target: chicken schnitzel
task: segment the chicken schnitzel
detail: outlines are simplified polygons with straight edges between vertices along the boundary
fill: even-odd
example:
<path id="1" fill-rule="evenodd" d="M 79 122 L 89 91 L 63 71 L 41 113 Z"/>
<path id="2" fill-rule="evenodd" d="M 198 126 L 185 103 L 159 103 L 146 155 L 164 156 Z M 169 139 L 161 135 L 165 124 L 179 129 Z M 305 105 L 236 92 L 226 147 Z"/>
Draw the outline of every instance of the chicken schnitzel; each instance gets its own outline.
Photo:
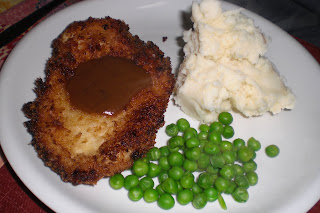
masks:
<path id="1" fill-rule="evenodd" d="M 84 21 L 77 21 L 70 24 L 52 43 L 52 54 L 47 63 L 45 72 L 46 76 L 45 80 L 37 79 L 35 85 L 36 99 L 24 105 L 22 109 L 29 120 L 25 124 L 28 130 L 32 134 L 33 138 L 31 143 L 46 166 L 50 167 L 55 172 L 60 175 L 62 180 L 76 185 L 81 184 L 95 185 L 102 177 L 111 176 L 130 168 L 135 160 L 145 155 L 148 150 L 154 146 L 157 130 L 164 125 L 164 116 L 175 82 L 175 78 L 171 71 L 170 57 L 164 57 L 164 53 L 152 42 L 145 42 L 129 32 L 129 26 L 122 21 L 107 17 L 99 19 L 91 17 Z M 76 75 L 77 69 L 83 63 L 99 59 L 107 56 L 121 58 L 132 61 L 144 70 L 151 78 L 151 84 L 136 93 L 121 110 L 114 114 L 92 113 L 77 107 L 71 103 L 69 91 L 67 89 L 68 82 Z"/>

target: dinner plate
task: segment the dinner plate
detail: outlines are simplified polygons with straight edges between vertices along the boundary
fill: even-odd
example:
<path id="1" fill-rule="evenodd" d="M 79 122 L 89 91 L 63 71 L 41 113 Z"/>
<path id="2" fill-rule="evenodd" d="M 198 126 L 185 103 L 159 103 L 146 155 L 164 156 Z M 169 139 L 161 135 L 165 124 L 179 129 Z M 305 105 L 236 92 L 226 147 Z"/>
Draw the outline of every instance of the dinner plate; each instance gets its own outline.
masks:
<path id="1" fill-rule="evenodd" d="M 135 202 L 130 201 L 125 189 L 115 190 L 111 189 L 108 183 L 108 178 L 101 179 L 96 186 L 75 186 L 61 181 L 60 177 L 43 164 L 30 144 L 31 136 L 23 126 L 23 122 L 27 120 L 21 110 L 23 104 L 34 99 L 35 95 L 33 91 L 35 79 L 39 77 L 44 77 L 45 64 L 51 53 L 50 45 L 53 39 L 57 37 L 70 22 L 77 20 L 83 20 L 89 17 L 102 17 L 109 16 L 123 20 L 130 26 L 130 31 L 146 41 L 150 40 L 157 44 L 172 61 L 173 72 L 177 72 L 178 66 L 183 58 L 182 51 L 183 42 L 181 38 L 183 31 L 190 28 L 191 0 L 162 1 L 148 0 L 127 1 L 123 0 L 114 1 L 90 0 L 75 4 L 47 18 L 31 30 L 16 46 L 7 59 L 1 71 L 0 84 L 0 139 L 3 150 L 9 162 L 16 173 L 26 186 L 42 201 L 56 212 L 164 212 L 154 203 L 148 204 L 142 200 Z M 319 65 L 309 53 L 292 37 L 270 22 L 251 12 L 243 9 L 243 13 L 254 19 L 256 26 L 260 27 L 270 41 L 267 56 L 275 65 L 280 74 L 296 96 L 297 101 L 295 109 L 283 111 L 276 115 L 267 114 L 260 117 L 246 118 L 235 112 L 233 126 L 236 132 L 234 138 L 240 137 L 247 140 L 251 135 L 261 142 L 262 148 L 257 154 L 256 160 L 258 167 L 259 183 L 255 186 L 249 188 L 250 199 L 245 203 L 236 203 L 229 194 L 224 196 L 228 208 L 227 212 L 306 212 L 320 199 L 320 145 L 318 133 L 320 132 L 320 101 L 319 97 L 320 85 L 320 72 Z M 170 100 L 165 117 L 166 124 L 172 123 L 182 117 L 187 118 L 193 127 L 198 127 L 199 123 L 186 115 Z M 267 158 L 264 149 L 269 144 L 277 144 L 281 150 L 279 156 L 275 158 Z M 183 206 L 176 204 L 174 208 L 168 211 L 177 212 L 199 212 L 190 205 Z M 156 147 L 165 145 L 168 139 L 164 132 L 164 128 L 160 128 L 156 141 Z M 201 212 L 224 212 L 216 201 L 207 205 Z M 238 6 L 223 2 L 223 9 L 234 9 Z M 168 37 L 165 42 L 162 37 Z"/>

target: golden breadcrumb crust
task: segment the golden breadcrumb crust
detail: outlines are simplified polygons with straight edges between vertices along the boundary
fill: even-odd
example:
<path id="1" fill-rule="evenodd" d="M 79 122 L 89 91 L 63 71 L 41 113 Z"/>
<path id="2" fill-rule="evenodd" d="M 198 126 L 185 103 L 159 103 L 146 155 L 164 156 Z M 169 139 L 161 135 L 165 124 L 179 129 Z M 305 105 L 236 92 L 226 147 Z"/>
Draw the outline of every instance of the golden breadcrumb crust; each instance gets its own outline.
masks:
<path id="1" fill-rule="evenodd" d="M 131 167 L 134 160 L 143 156 L 155 143 L 156 134 L 159 128 L 164 125 L 164 116 L 175 81 L 171 68 L 170 60 L 154 43 L 141 41 L 138 36 L 133 36 L 129 31 L 129 27 L 122 21 L 107 17 L 102 19 L 90 18 L 84 21 L 72 22 L 52 43 L 53 53 L 46 66 L 46 76 L 45 81 L 37 78 L 35 90 L 37 97 L 33 102 L 26 103 L 23 107 L 23 111 L 29 119 L 25 125 L 33 137 L 32 144 L 40 157 L 48 167 L 60 175 L 62 180 L 74 184 L 84 184 L 95 185 L 101 178 L 119 173 Z M 88 60 L 101 58 L 106 55 L 130 59 L 143 68 L 151 75 L 152 85 L 138 93 L 130 102 L 125 110 L 111 116 L 85 112 L 77 109 L 71 105 L 66 88 L 66 82 L 73 74 L 79 64 Z"/>

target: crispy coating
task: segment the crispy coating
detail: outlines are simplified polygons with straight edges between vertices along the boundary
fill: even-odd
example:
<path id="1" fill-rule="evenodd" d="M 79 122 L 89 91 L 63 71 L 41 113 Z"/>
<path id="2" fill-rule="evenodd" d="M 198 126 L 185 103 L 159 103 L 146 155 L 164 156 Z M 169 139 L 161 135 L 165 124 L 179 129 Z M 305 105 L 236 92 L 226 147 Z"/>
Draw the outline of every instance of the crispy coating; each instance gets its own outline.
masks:
<path id="1" fill-rule="evenodd" d="M 37 97 L 33 102 L 26 103 L 23 107 L 23 111 L 29 119 L 25 125 L 33 137 L 32 144 L 40 157 L 48 167 L 60 175 L 62 180 L 74 184 L 85 184 L 94 185 L 103 177 L 111 176 L 131 167 L 134 160 L 143 156 L 155 143 L 156 134 L 159 128 L 164 125 L 164 116 L 175 81 L 171 68 L 170 60 L 154 43 L 141 41 L 138 36 L 133 36 L 129 31 L 129 27 L 122 21 L 107 17 L 102 19 L 90 18 L 84 21 L 72 22 L 52 43 L 52 57 L 48 60 L 46 68 L 46 80 L 37 79 L 35 90 Z M 66 82 L 74 73 L 79 63 L 102 57 L 107 55 L 126 58 L 132 60 L 138 65 L 142 66 L 151 76 L 152 85 L 138 93 L 130 102 L 125 110 L 111 116 L 99 114 L 84 112 L 71 105 L 66 88 Z"/>

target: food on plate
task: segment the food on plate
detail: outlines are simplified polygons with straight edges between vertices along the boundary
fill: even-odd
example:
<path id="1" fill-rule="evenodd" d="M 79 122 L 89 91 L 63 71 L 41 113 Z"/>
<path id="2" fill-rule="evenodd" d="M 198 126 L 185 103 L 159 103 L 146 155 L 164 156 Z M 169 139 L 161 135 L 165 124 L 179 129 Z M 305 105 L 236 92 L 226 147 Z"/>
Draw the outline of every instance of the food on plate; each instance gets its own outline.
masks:
<path id="1" fill-rule="evenodd" d="M 269 111 L 274 114 L 278 113 L 283 109 L 293 109 L 295 104 L 295 97 L 291 91 L 287 88 L 279 74 L 275 70 L 272 64 L 264 55 L 267 50 L 267 40 L 259 28 L 254 26 L 253 20 L 242 14 L 240 9 L 227 11 L 223 12 L 220 1 L 214 0 L 203 0 L 201 3 L 193 2 L 192 7 L 192 14 L 193 28 L 184 32 L 183 38 L 186 43 L 183 49 L 185 54 L 184 62 L 180 65 L 175 91 L 174 97 L 176 104 L 180 105 L 182 110 L 192 117 L 205 123 L 209 123 L 217 119 L 217 115 L 223 111 L 227 111 L 234 109 L 246 116 L 259 116 Z"/>
<path id="2" fill-rule="evenodd" d="M 128 191 L 128 196 L 130 200 L 137 201 L 143 198 L 148 203 L 156 202 L 160 208 L 167 209 L 173 208 L 176 202 L 182 205 L 193 205 L 194 208 L 201 209 L 205 207 L 207 203 L 217 201 L 223 210 L 228 208 L 222 196 L 231 195 L 235 201 L 242 203 L 246 202 L 249 198 L 248 188 L 254 186 L 258 183 L 257 165 L 255 161 L 256 153 L 261 149 L 261 143 L 252 137 L 246 141 L 240 138 L 233 139 L 232 141 L 227 141 L 223 134 L 223 129 L 232 125 L 233 117 L 231 113 L 227 112 L 221 112 L 218 116 L 219 119 L 210 124 L 200 124 L 198 129 L 191 127 L 189 121 L 183 118 L 179 119 L 176 123 L 167 124 L 166 128 L 175 130 L 166 132 L 170 138 L 167 145 L 159 148 L 155 147 L 149 150 L 146 157 L 136 160 L 131 169 L 131 173 L 125 177 L 121 174 L 117 174 L 109 179 L 110 186 L 117 190 L 123 187 Z M 156 185 L 153 178 L 158 178 L 160 184 Z"/>
<path id="3" fill-rule="evenodd" d="M 266 147 L 265 151 L 267 156 L 273 158 L 279 155 L 280 151 L 279 147 L 278 146 L 273 144 L 274 145 L 270 145 Z"/>
<path id="4" fill-rule="evenodd" d="M 164 57 L 164 53 L 152 42 L 144 42 L 129 32 L 129 27 L 123 21 L 107 18 L 89 18 L 84 21 L 77 21 L 70 24 L 52 43 L 52 55 L 46 66 L 46 80 L 37 79 L 35 91 L 37 96 L 35 100 L 24 105 L 23 110 L 30 120 L 25 123 L 33 137 L 32 144 L 40 157 L 48 167 L 60 175 L 62 180 L 74 184 L 84 184 L 95 185 L 100 178 L 113 175 L 131 167 L 134 160 L 143 156 L 154 146 L 157 131 L 164 123 L 164 113 L 174 86 L 175 80 L 171 70 L 170 58 Z M 112 68 L 122 73 L 123 66 L 130 66 L 130 72 L 143 72 L 137 81 L 136 74 L 132 75 L 125 70 L 126 75 L 120 75 L 120 82 L 117 72 L 103 73 L 96 68 L 102 64 L 107 69 Z M 135 84 L 139 81 L 139 89 L 127 87 L 131 81 Z M 114 105 L 109 101 L 109 97 L 120 103 Z M 116 89 L 110 89 L 110 84 Z M 124 94 L 117 90 L 121 90 Z"/>

